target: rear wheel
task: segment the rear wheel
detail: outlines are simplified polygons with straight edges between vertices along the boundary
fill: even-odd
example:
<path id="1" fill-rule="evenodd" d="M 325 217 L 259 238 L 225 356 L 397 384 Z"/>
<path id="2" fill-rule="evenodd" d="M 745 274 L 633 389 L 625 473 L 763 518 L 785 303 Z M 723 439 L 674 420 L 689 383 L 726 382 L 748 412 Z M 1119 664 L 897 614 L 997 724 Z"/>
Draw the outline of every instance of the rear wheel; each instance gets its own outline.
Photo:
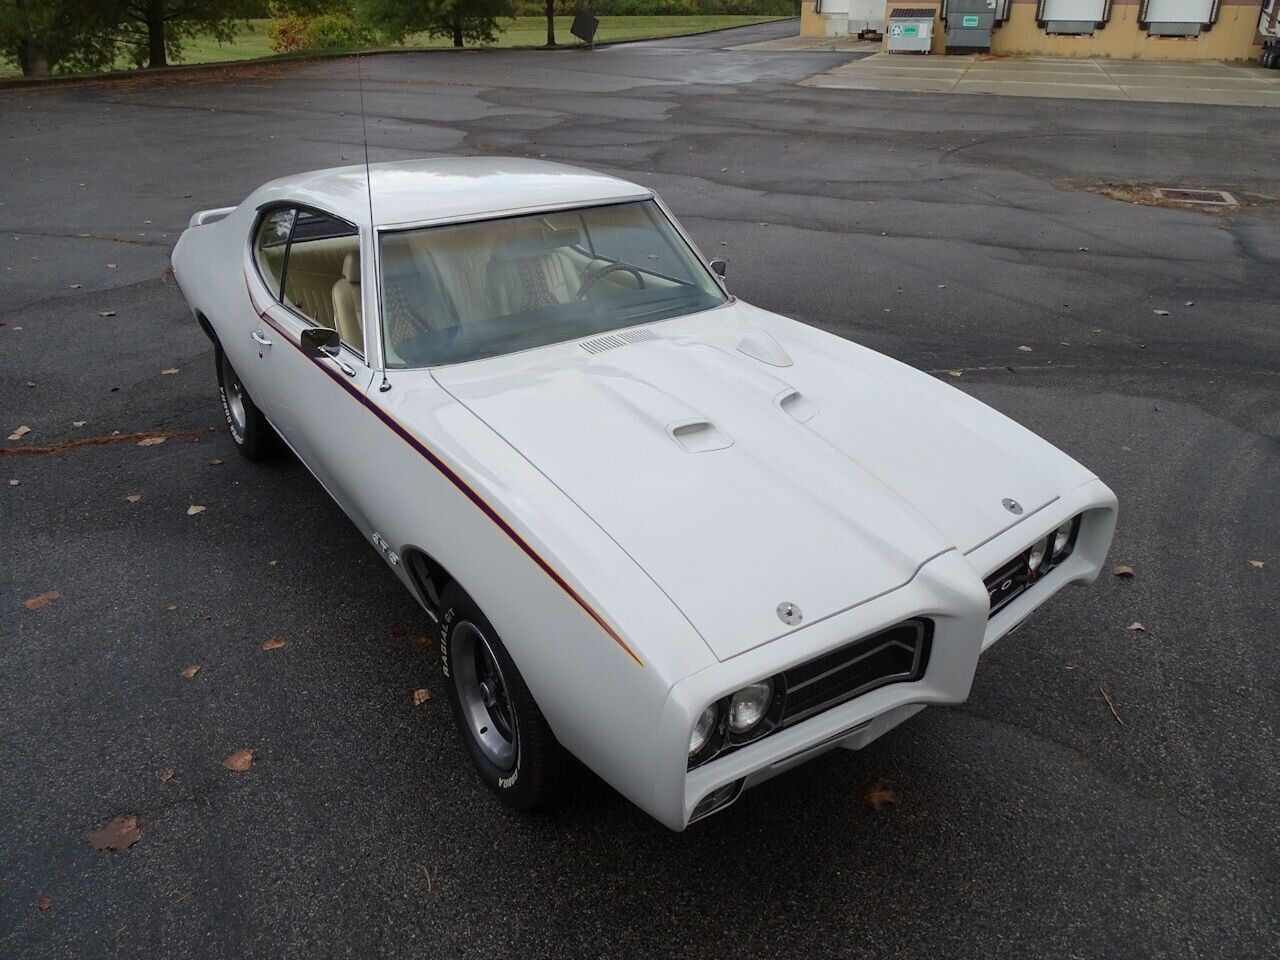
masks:
<path id="1" fill-rule="evenodd" d="M 232 438 L 241 454 L 253 461 L 262 461 L 272 459 L 280 452 L 280 440 L 274 430 L 249 396 L 227 356 L 220 346 L 215 346 L 215 357 L 219 390 L 225 417 Z"/>
<path id="2" fill-rule="evenodd" d="M 491 624 L 471 598 L 454 583 L 442 591 L 440 645 L 448 693 L 459 732 L 482 780 L 509 806 L 526 810 L 546 805 L 559 797 L 568 773 L 568 756 L 555 738 L 524 681 Z"/>

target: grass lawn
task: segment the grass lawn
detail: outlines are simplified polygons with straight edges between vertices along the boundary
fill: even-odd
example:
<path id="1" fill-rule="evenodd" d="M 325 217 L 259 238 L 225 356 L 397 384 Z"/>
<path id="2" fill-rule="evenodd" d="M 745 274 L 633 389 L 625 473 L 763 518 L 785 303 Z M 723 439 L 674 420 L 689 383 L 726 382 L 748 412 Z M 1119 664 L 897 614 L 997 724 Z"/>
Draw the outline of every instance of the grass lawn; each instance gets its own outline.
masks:
<path id="1" fill-rule="evenodd" d="M 735 15 L 682 15 L 678 16 L 602 16 L 596 42 L 644 39 L 686 35 L 714 29 L 764 22 L 781 18 Z M 252 20 L 232 44 L 219 44 L 211 39 L 198 38 L 189 44 L 180 63 L 201 63 L 248 59 L 273 55 L 266 32 L 270 20 Z M 542 46 L 546 39 L 545 17 L 518 17 L 501 21 L 502 32 L 494 47 Z M 451 38 L 417 34 L 407 38 L 403 46 L 407 48 L 447 48 L 452 46 Z M 559 45 L 578 44 L 570 32 L 573 17 L 559 15 L 556 19 L 556 37 Z"/>
<path id="2" fill-rule="evenodd" d="M 687 15 L 683 16 L 602 16 L 596 42 L 659 38 L 693 34 L 709 30 L 771 21 L 781 18 L 737 15 Z M 187 44 L 179 63 L 191 64 L 246 60 L 274 55 L 267 33 L 270 19 L 249 20 L 232 43 L 221 44 L 211 38 L 197 37 Z M 545 19 L 540 17 L 519 17 L 501 22 L 504 29 L 494 47 L 542 46 L 546 38 Z M 409 36 L 403 46 L 407 48 L 446 48 L 453 45 L 448 37 L 431 38 L 423 34 Z M 567 46 L 579 43 L 569 32 L 573 17 L 559 15 L 556 19 L 556 35 L 559 46 Z M 0 77 L 19 76 L 16 65 L 0 64 Z"/>

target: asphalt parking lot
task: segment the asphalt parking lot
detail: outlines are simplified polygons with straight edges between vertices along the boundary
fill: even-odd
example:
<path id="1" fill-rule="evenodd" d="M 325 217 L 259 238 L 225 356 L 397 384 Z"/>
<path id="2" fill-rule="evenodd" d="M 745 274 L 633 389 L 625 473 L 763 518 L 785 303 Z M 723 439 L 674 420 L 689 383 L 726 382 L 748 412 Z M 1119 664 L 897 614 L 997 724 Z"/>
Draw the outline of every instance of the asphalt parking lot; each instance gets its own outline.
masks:
<path id="1" fill-rule="evenodd" d="M 1264 109 L 814 89 L 798 82 L 848 61 L 851 54 L 729 49 L 795 30 L 787 24 L 587 52 L 393 55 L 363 61 L 371 158 L 515 153 L 582 164 L 656 187 L 710 255 L 728 258 L 731 290 L 744 299 L 860 341 L 944 378 L 1038 431 L 1096 471 L 1120 496 L 1121 518 L 1111 558 L 1134 572 L 1062 594 L 985 656 L 966 705 L 926 711 L 860 753 L 831 753 L 748 794 L 727 813 L 672 835 L 587 775 L 565 808 L 534 818 L 503 811 L 478 782 L 452 726 L 434 659 L 416 641 L 428 625 L 370 547 L 297 462 L 262 468 L 240 460 L 222 431 L 210 348 L 166 273 L 169 252 L 193 210 L 235 203 L 264 180 L 361 156 L 356 61 L 336 60 L 0 92 L 0 427 L 31 431 L 0 449 L 0 957 L 707 957 L 1264 957 L 1280 953 L 1280 753 L 1276 642 L 1280 589 L 1280 234 L 1275 177 L 1280 128 Z M 1147 185 L 1225 188 L 1244 202 L 1227 213 L 1138 203 Z M 123 812 L 138 816 L 142 839 L 121 853 L 93 850 L 89 830 Z M 256 752 L 250 771 L 232 774 L 220 762 L 242 746 Z M 877 783 L 897 800 L 873 811 L 864 796 Z M 145 431 L 167 439 L 145 448 L 117 436 Z M 53 590 L 59 597 L 32 611 L 23 602 Z M 415 688 L 440 694 L 415 708 Z"/>

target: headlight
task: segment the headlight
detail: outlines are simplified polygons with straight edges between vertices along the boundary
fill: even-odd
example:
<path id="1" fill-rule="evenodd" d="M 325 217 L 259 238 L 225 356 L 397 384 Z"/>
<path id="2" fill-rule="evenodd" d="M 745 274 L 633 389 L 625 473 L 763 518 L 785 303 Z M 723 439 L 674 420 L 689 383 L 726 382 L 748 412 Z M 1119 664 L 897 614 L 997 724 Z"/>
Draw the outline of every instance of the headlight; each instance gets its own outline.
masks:
<path id="1" fill-rule="evenodd" d="M 743 734 L 754 728 L 765 717 L 773 697 L 773 684 L 771 679 L 765 679 L 738 690 L 731 697 L 728 710 L 728 723 L 730 731 L 736 734 Z"/>
<path id="2" fill-rule="evenodd" d="M 1074 523 L 1074 520 L 1068 520 L 1059 527 L 1055 533 L 1053 541 L 1052 551 L 1052 555 L 1055 559 L 1063 555 L 1070 541 Z"/>
<path id="3" fill-rule="evenodd" d="M 1048 540 L 1037 542 L 1031 549 L 1028 558 L 1028 567 L 1031 573 L 1037 572 L 1044 560 L 1047 550 Z"/>
<path id="4" fill-rule="evenodd" d="M 690 737 L 689 750 L 689 756 L 695 755 L 706 745 L 714 730 L 718 716 L 717 704 L 713 703 L 705 709 L 696 722 Z"/>

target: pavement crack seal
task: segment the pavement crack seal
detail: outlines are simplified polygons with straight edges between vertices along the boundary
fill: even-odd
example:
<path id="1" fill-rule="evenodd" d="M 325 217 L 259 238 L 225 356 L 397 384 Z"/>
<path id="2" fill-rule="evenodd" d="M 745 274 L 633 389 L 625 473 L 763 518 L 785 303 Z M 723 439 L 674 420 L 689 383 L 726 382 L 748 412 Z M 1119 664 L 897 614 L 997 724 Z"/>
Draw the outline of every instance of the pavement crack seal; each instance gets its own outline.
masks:
<path id="1" fill-rule="evenodd" d="M 51 455 L 81 448 L 140 442 L 150 439 L 198 440 L 199 430 L 162 430 L 79 438 L 62 441 L 50 445 L 35 447 L 8 447 L 0 448 L 0 457 Z"/>

